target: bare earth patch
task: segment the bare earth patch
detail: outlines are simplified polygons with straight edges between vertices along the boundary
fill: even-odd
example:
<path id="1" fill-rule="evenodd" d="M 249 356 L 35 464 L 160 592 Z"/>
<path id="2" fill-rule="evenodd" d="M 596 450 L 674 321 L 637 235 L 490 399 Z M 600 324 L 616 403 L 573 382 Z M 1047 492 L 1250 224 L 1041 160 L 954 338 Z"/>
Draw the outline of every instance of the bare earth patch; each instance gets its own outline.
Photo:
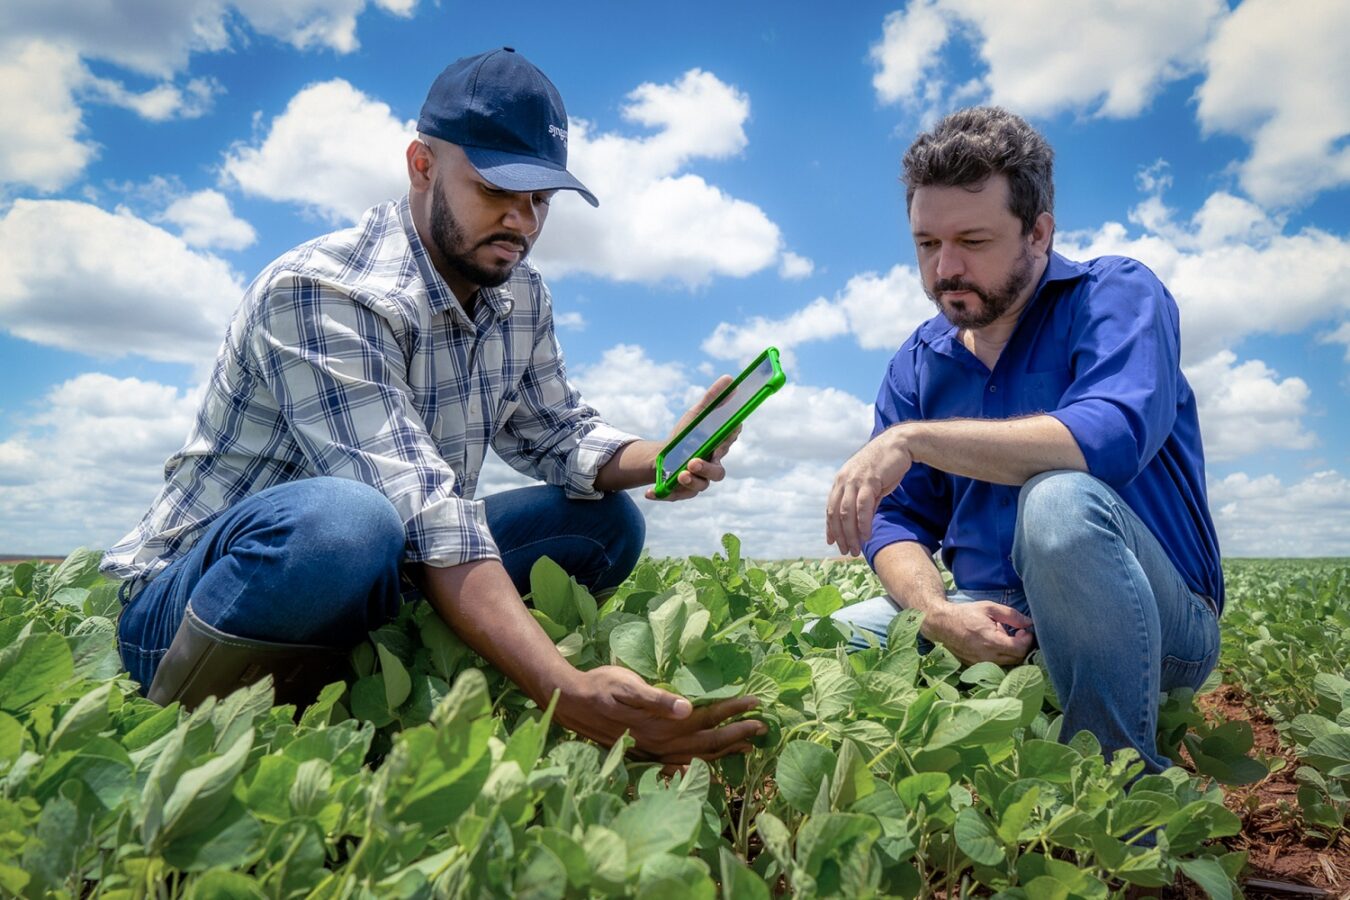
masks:
<path id="1" fill-rule="evenodd" d="M 1343 834 L 1332 846 L 1304 832 L 1296 797 L 1298 785 L 1293 775 L 1298 765 L 1294 752 L 1281 744 L 1273 722 L 1241 689 L 1225 684 L 1215 691 L 1197 698 L 1197 705 L 1208 718 L 1218 721 L 1248 720 L 1253 728 L 1256 751 L 1275 764 L 1281 758 L 1286 764 L 1259 783 L 1243 787 L 1225 787 L 1225 805 L 1243 820 L 1243 832 L 1222 841 L 1231 849 L 1247 851 L 1249 867 L 1239 879 L 1248 898 L 1323 897 L 1350 900 L 1350 843 Z"/>

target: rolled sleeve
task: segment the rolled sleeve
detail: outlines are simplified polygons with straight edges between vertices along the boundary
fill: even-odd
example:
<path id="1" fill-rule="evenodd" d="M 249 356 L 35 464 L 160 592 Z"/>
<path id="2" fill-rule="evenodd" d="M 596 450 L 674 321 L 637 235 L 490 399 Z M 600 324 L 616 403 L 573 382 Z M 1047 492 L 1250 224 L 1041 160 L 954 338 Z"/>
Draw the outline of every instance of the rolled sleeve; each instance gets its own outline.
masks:
<path id="1" fill-rule="evenodd" d="M 349 478 L 374 486 L 390 500 L 404 522 L 408 541 L 407 560 L 445 566 L 500 556 L 488 528 L 483 504 L 459 497 L 456 474 L 445 461 L 412 404 L 397 332 L 400 326 L 340 291 L 329 289 L 315 279 L 293 276 L 276 279 L 251 337 L 250 350 L 258 375 L 275 397 L 281 415 L 313 474 Z"/>
<path id="2" fill-rule="evenodd" d="M 1102 270 L 1093 289 L 1082 292 L 1083 308 L 1075 312 L 1070 338 L 1073 348 L 1071 381 L 1057 408 L 1048 413 L 1068 427 L 1083 453 L 1089 473 L 1118 489 L 1135 478 L 1158 452 L 1172 430 L 1177 414 L 1179 359 L 1179 324 L 1175 302 L 1153 273 L 1136 261 L 1121 258 L 1118 264 Z"/>
<path id="3" fill-rule="evenodd" d="M 547 289 L 543 287 L 544 299 L 530 364 L 519 385 L 518 405 L 493 440 L 493 448 L 513 469 L 563 488 L 567 496 L 574 499 L 597 499 L 604 495 L 593 486 L 599 471 L 622 446 L 641 439 L 605 423 L 596 410 L 585 403 L 577 390 L 568 381 L 562 352 L 556 340 Z"/>
<path id="4" fill-rule="evenodd" d="M 869 565 L 873 565 L 876 554 L 887 545 L 902 541 L 914 541 L 921 544 L 932 554 L 938 550 L 951 516 L 951 498 L 945 475 L 923 464 L 914 464 L 895 490 L 881 501 L 873 518 L 871 538 L 864 544 L 863 551 Z M 922 418 L 915 376 L 917 347 L 912 339 L 893 358 L 877 397 L 873 437 L 890 427 L 901 422 Z"/>

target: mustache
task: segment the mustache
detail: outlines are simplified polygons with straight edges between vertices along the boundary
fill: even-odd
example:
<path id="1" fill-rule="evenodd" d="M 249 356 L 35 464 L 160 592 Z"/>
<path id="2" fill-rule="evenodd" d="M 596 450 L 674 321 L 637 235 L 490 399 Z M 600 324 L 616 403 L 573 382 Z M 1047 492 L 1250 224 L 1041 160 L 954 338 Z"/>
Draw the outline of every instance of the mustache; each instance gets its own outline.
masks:
<path id="1" fill-rule="evenodd" d="M 960 278 L 949 278 L 945 279 L 940 279 L 933 284 L 932 291 L 934 295 L 940 294 L 946 292 L 968 291 L 983 297 L 984 295 L 979 287 Z"/>
<path id="2" fill-rule="evenodd" d="M 486 246 L 490 244 L 499 242 L 512 244 L 518 247 L 521 251 L 522 255 L 528 254 L 530 247 L 530 243 L 527 238 L 521 235 L 509 232 L 499 232 L 491 235 L 480 241 L 478 246 Z"/>

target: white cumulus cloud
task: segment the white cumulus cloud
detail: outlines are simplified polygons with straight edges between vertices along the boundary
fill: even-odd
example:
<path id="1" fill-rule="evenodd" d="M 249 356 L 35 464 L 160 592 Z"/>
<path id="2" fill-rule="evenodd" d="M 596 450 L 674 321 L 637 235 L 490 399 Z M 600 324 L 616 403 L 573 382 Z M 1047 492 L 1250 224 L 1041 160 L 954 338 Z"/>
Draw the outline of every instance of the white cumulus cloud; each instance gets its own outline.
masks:
<path id="1" fill-rule="evenodd" d="M 1350 184 L 1350 93 L 1345 86 L 1350 83 L 1350 6 L 1340 0 L 1301 0 L 1295 4 L 1273 0 L 1244 0 L 1224 23 L 1206 50 L 1208 76 L 1197 92 L 1197 118 L 1206 131 L 1232 133 L 1251 141 L 1251 155 L 1239 165 L 1242 187 L 1264 206 L 1279 207 L 1296 204 L 1320 191 Z"/>
<path id="2" fill-rule="evenodd" d="M 254 31 L 286 42 L 299 49 L 322 47 L 344 54 L 357 48 L 356 18 L 368 6 L 366 0 L 145 0 L 89 3 L 84 0 L 9 0 L 0 6 L 0 34 L 36 37 L 67 46 L 85 57 L 103 60 L 145 75 L 167 78 L 187 67 L 191 54 L 226 50 L 240 38 L 239 23 L 247 23 Z M 390 13 L 406 17 L 414 12 L 416 0 L 377 0 L 376 5 Z"/>
<path id="3" fill-rule="evenodd" d="M 851 335 L 863 349 L 897 349 L 916 327 L 935 313 L 936 309 L 923 290 L 920 277 L 913 267 L 897 264 L 884 274 L 868 272 L 853 276 L 833 299 L 818 297 L 805 307 L 779 319 L 757 316 L 742 324 L 720 323 L 701 346 L 710 356 L 721 359 L 750 359 L 767 345 L 779 347 L 786 368 L 794 363 L 793 348 L 812 341 L 827 340 L 846 334 Z"/>
<path id="4" fill-rule="evenodd" d="M 1350 518 L 1344 514 L 1350 507 L 1350 479 L 1334 470 L 1323 470 L 1293 484 L 1286 484 L 1274 475 L 1251 476 L 1245 473 L 1236 473 L 1210 483 L 1208 493 L 1222 552 L 1227 556 L 1283 556 L 1294 557 L 1350 555 Z"/>
<path id="5" fill-rule="evenodd" d="M 901 102 L 921 108 L 929 115 L 981 98 L 1033 117 L 1070 109 L 1104 117 L 1131 117 L 1144 110 L 1164 85 L 1198 71 L 1205 40 L 1228 10 L 1223 0 L 1149 0 L 1130 4 L 1127 11 L 1111 0 L 1090 0 L 1069 4 L 1048 0 L 1028 0 L 1014 4 L 988 0 L 913 0 L 904 9 L 890 14 L 884 22 L 882 37 L 870 54 L 877 68 L 873 84 L 882 102 Z M 955 36 L 969 40 L 986 69 L 975 83 L 950 85 L 944 50 Z M 1047 39 L 1047 29 L 1073 37 L 1062 40 Z"/>
<path id="6" fill-rule="evenodd" d="M 243 285 L 230 267 L 216 256 L 192 250 L 182 239 L 124 211 L 111 213 L 89 204 L 62 200 L 43 201 L 19 199 L 0 220 L 0 319 L 12 334 L 42 344 L 109 358 L 133 353 L 155 360 L 191 363 L 204 369 L 213 360 L 230 314 L 242 295 Z M 51 265 L 49 259 L 52 247 L 62 247 L 61 265 Z"/>
<path id="7" fill-rule="evenodd" d="M 225 179 L 247 193 L 278 201 L 298 203 L 336 225 L 357 221 L 363 211 L 376 203 L 403 195 L 408 190 L 404 152 L 415 135 L 415 122 L 399 122 L 387 104 L 372 98 L 340 78 L 307 86 L 292 98 L 282 114 L 274 118 L 261 140 L 250 144 L 237 144 L 228 152 L 222 170 Z M 334 140 L 333 135 L 344 135 L 343 140 Z"/>
<path id="8" fill-rule="evenodd" d="M 1282 221 L 1267 214 L 1250 202 L 1221 191 L 1211 196 L 1189 222 L 1177 222 L 1157 194 L 1144 201 L 1129 217 L 1144 230 L 1133 235 L 1123 223 L 1109 222 L 1092 231 L 1057 235 L 1056 249 L 1077 260 L 1111 253 L 1131 256 L 1149 266 L 1166 284 L 1177 301 L 1181 314 L 1184 362 L 1193 363 L 1235 346 L 1246 336 L 1267 333 L 1294 334 L 1318 322 L 1341 322 L 1350 310 L 1350 296 L 1343 288 L 1350 280 L 1350 239 L 1311 226 L 1286 234 Z"/>
<path id="9" fill-rule="evenodd" d="M 196 406 L 195 392 L 134 378 L 119 379 L 97 372 L 84 374 L 53 387 L 42 400 L 41 408 L 0 445 L 0 546 L 13 553 L 63 554 L 79 545 L 105 548 L 132 529 L 161 486 L 163 462 L 184 443 Z"/>
<path id="10" fill-rule="evenodd" d="M 532 258 L 551 276 L 582 273 L 619 281 L 676 282 L 696 287 L 718 276 L 744 277 L 779 262 L 797 272 L 802 264 L 783 257 L 781 231 L 756 204 L 730 196 L 686 168 L 697 159 L 725 159 L 741 152 L 749 141 L 743 128 L 750 111 L 749 98 L 711 73 L 694 68 L 672 84 L 643 84 L 629 94 L 622 112 L 627 121 L 654 131 L 641 137 L 595 132 L 589 122 L 574 118 L 569 125 L 569 169 L 601 199 L 598 210 L 565 193 L 556 200 Z"/>
<path id="11" fill-rule="evenodd" d="M 238 250 L 252 245 L 256 240 L 256 232 L 249 223 L 235 216 L 227 198 L 217 191 L 208 189 L 177 198 L 164 210 L 161 218 L 179 228 L 183 240 L 194 247 Z"/>
<path id="12" fill-rule="evenodd" d="M 0 143 L 0 182 L 27 186 L 46 192 L 58 190 L 72 181 L 98 153 L 97 145 L 86 139 L 82 112 L 72 93 L 87 77 L 87 72 L 74 51 L 49 43 L 33 41 L 20 46 L 0 43 L 0 82 L 6 86 L 0 93 L 0 129 L 5 134 Z"/>
<path id="13" fill-rule="evenodd" d="M 1185 374 L 1197 397 L 1206 458 L 1210 461 L 1231 460 L 1247 454 L 1270 449 L 1307 449 L 1315 445 L 1316 437 L 1302 425 L 1311 391 L 1304 380 L 1295 376 L 1282 379 L 1261 360 L 1250 360 L 1240 363 L 1232 351 L 1222 351 L 1209 359 L 1186 368 Z"/>

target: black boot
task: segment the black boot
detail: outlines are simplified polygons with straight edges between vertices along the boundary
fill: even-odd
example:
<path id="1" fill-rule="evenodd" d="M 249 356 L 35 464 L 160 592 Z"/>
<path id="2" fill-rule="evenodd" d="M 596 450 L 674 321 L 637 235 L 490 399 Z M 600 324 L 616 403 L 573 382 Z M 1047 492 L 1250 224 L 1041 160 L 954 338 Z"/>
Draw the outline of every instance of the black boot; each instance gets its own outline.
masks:
<path id="1" fill-rule="evenodd" d="M 274 682 L 276 704 L 295 704 L 298 711 L 313 702 L 326 684 L 342 679 L 346 671 L 347 650 L 311 645 L 285 644 L 240 637 L 224 633 L 197 617 L 189 603 L 180 627 L 157 669 L 146 696 L 163 706 L 176 700 L 191 711 L 209 696 L 222 698 L 239 688 L 255 683 L 270 674 Z"/>

